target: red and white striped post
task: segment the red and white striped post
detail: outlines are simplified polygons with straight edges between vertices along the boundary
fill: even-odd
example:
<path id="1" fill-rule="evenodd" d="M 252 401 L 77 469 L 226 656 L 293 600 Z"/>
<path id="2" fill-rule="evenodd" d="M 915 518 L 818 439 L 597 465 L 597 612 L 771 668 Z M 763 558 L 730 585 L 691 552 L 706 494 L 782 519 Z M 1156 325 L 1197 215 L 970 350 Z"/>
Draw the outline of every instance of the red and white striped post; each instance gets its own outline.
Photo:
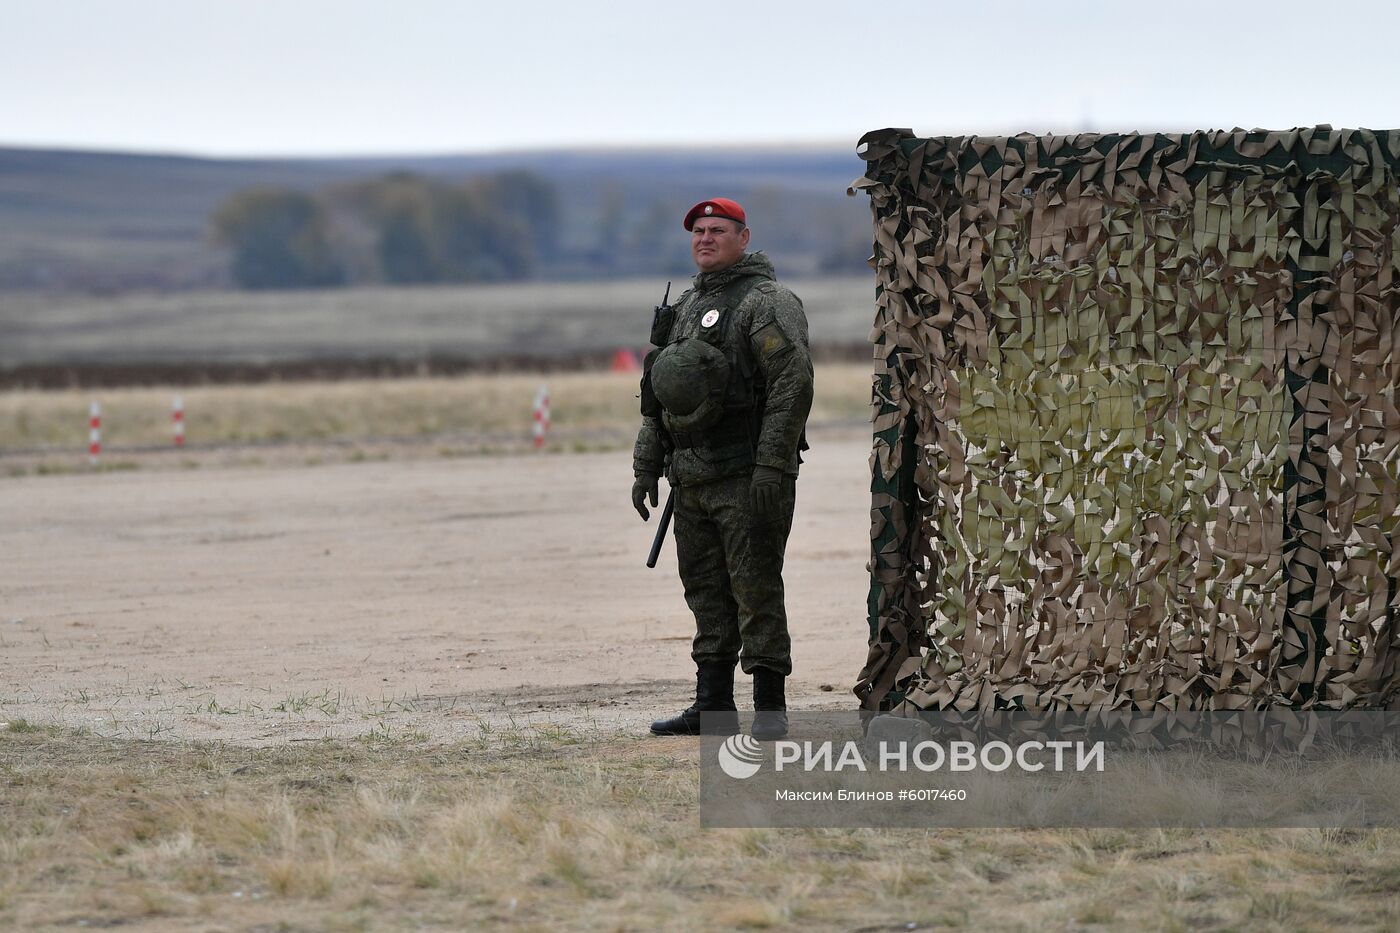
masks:
<path id="1" fill-rule="evenodd" d="M 89 450 L 90 462 L 93 466 L 98 464 L 101 451 L 101 412 L 100 403 L 95 400 L 91 402 L 89 424 Z"/>
<path id="2" fill-rule="evenodd" d="M 533 430 L 534 448 L 541 449 L 544 445 L 550 422 L 549 398 L 547 385 L 542 385 L 538 391 L 535 400 L 533 410 L 534 421 Z"/>
<path id="3" fill-rule="evenodd" d="M 172 408 L 173 435 L 174 445 L 181 448 L 184 444 L 185 438 L 184 407 L 182 396 L 174 396 Z"/>

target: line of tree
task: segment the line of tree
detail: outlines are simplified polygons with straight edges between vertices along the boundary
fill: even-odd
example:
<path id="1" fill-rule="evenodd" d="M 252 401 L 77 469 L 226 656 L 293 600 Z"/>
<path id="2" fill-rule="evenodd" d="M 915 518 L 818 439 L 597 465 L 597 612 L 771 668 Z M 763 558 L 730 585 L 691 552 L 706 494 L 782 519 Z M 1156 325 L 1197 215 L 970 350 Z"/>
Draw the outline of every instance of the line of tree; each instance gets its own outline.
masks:
<path id="1" fill-rule="evenodd" d="M 244 288 L 287 288 L 337 285 L 344 281 L 343 271 L 329 247 L 327 216 L 323 206 L 312 196 L 296 191 L 267 188 L 254 188 L 234 195 L 225 201 L 214 215 L 213 225 L 217 240 L 233 248 L 231 276 Z"/>
<path id="2" fill-rule="evenodd" d="M 539 263 L 550 260 L 558 249 L 559 199 L 553 184 L 529 172 L 515 171 L 483 176 L 459 185 L 410 173 L 397 173 L 312 194 L 288 189 L 254 188 L 227 197 L 211 219 L 215 240 L 231 250 L 231 275 L 238 286 L 250 289 L 317 287 L 368 282 L 411 283 L 448 283 L 510 281 L 532 278 Z"/>
<path id="3" fill-rule="evenodd" d="M 347 285 L 500 282 L 540 279 L 570 280 L 641 275 L 683 276 L 693 271 L 688 238 L 678 218 L 692 192 L 652 180 L 588 179 L 557 188 L 553 181 L 532 171 L 512 170 L 454 181 L 404 171 L 340 183 L 312 192 L 257 187 L 232 194 L 219 208 L 211 221 L 215 240 L 229 249 L 231 278 L 239 288 L 262 289 Z M 868 208 L 852 200 L 766 184 L 738 191 L 756 222 L 755 243 L 775 258 L 782 274 L 866 274 L 870 240 Z"/>

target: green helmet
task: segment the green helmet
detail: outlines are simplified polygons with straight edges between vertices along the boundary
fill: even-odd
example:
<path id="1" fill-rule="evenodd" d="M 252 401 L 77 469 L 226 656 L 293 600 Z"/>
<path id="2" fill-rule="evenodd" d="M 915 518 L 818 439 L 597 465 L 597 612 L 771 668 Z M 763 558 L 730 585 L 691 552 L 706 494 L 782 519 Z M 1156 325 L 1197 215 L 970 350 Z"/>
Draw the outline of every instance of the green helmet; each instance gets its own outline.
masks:
<path id="1" fill-rule="evenodd" d="M 706 429 L 720 420 L 729 378 L 730 364 L 724 353 L 712 344 L 697 338 L 684 338 L 663 348 L 657 355 L 650 370 L 651 389 L 665 411 L 665 423 L 670 430 L 688 432 Z"/>

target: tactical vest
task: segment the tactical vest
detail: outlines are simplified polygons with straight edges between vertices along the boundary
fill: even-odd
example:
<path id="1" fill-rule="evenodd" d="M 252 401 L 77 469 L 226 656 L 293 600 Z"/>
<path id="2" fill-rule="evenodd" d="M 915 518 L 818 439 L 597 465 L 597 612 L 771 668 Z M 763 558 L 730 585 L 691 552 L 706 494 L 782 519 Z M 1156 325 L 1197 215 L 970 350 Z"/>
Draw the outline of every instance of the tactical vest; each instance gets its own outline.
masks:
<path id="1" fill-rule="evenodd" d="M 695 333 L 684 336 L 674 335 L 674 310 L 663 322 L 659 314 L 651 338 L 658 347 L 646 356 L 642 386 L 642 413 L 660 419 L 676 451 L 688 451 L 714 468 L 726 472 L 751 467 L 762 419 L 763 377 L 749 348 L 746 334 L 734 325 L 740 306 L 750 290 L 763 280 L 761 276 L 743 276 L 725 286 L 716 296 L 706 299 L 695 322 Z"/>

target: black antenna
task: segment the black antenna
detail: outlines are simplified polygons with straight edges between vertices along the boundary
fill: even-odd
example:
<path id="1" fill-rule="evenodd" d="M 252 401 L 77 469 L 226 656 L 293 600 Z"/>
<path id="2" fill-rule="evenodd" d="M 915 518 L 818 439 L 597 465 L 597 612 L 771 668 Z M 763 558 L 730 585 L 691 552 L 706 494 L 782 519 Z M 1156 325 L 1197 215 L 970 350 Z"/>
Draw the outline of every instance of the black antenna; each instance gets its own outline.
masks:
<path id="1" fill-rule="evenodd" d="M 672 283 L 668 281 L 662 303 L 654 309 L 654 322 L 657 320 L 662 312 L 669 310 L 669 291 Z"/>

